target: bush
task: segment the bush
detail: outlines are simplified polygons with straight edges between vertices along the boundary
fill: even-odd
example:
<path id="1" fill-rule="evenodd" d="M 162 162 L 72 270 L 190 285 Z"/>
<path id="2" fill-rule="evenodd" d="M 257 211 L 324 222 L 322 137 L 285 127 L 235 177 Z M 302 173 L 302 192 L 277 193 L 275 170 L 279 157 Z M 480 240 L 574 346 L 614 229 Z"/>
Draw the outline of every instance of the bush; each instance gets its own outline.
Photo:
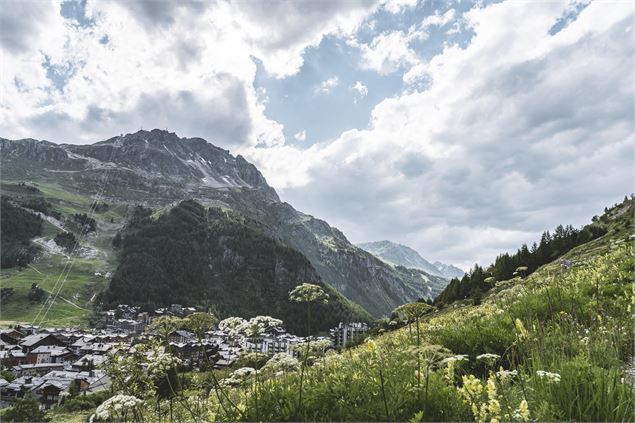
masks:
<path id="1" fill-rule="evenodd" d="M 27 396 L 26 398 L 15 400 L 12 407 L 7 410 L 2 417 L 2 421 L 11 422 L 42 422 L 47 421 L 45 414 L 41 411 L 39 402 L 31 396 Z"/>
<path id="2" fill-rule="evenodd" d="M 60 232 L 55 236 L 54 240 L 57 245 L 61 247 L 67 252 L 72 252 L 76 245 L 77 241 L 75 235 L 71 232 Z"/>

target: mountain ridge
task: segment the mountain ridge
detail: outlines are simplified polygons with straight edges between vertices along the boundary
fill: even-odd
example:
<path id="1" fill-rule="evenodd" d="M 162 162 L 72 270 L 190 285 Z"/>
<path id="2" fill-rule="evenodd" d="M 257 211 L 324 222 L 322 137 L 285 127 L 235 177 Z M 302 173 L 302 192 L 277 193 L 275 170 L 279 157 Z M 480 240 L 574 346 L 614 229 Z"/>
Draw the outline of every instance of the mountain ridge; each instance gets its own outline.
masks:
<path id="1" fill-rule="evenodd" d="M 356 244 L 361 248 L 391 264 L 400 265 L 409 268 L 418 269 L 430 274 L 450 279 L 454 277 L 461 277 L 465 272 L 458 268 L 452 265 L 448 265 L 437 261 L 433 264 L 421 256 L 421 254 L 412 248 L 402 244 L 387 240 L 383 240 Z"/>
<path id="2" fill-rule="evenodd" d="M 170 207 L 182 200 L 195 199 L 204 205 L 231 209 L 261 223 L 267 235 L 299 251 L 307 257 L 324 281 L 377 317 L 386 316 L 395 306 L 426 297 L 431 297 L 448 283 L 445 279 L 388 265 L 369 253 L 351 244 L 342 232 L 322 220 L 298 211 L 289 204 L 282 201 L 257 168 L 240 156 L 235 157 L 201 138 L 179 138 L 176 134 L 161 130 L 151 130 L 122 135 L 95 143 L 82 145 L 60 144 L 30 139 L 14 140 L 0 139 L 0 149 L 2 153 L 3 179 L 11 181 L 35 181 L 49 183 L 68 191 L 91 197 L 103 188 L 101 199 L 115 203 L 130 204 L 141 204 L 155 208 Z"/>

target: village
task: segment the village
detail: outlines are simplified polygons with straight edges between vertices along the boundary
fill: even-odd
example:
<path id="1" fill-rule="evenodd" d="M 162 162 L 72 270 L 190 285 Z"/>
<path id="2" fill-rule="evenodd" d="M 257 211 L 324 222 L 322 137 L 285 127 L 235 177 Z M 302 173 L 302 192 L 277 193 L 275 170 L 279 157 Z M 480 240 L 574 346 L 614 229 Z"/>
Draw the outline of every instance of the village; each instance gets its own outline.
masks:
<path id="1" fill-rule="evenodd" d="M 10 328 L 0 329 L 0 363 L 2 371 L 0 378 L 0 408 L 10 407 L 16 399 L 31 396 L 39 401 L 41 410 L 49 410 L 58 405 L 69 395 L 84 395 L 111 389 L 111 382 L 102 367 L 109 358 L 109 353 L 117 349 L 130 349 L 143 338 L 157 336 L 146 330 L 153 320 L 163 316 L 185 317 L 196 312 L 195 308 L 176 304 L 149 312 L 143 312 L 137 307 L 121 304 L 115 309 L 102 312 L 101 329 L 85 330 L 74 328 L 44 328 L 33 325 L 16 325 Z M 176 330 L 169 334 L 169 350 L 189 368 L 196 372 L 204 363 L 211 363 L 214 369 L 228 368 L 234 365 L 243 353 L 254 352 L 270 355 L 281 353 L 298 356 L 296 345 L 306 342 L 307 338 L 287 333 L 283 327 L 276 327 L 256 339 L 228 334 L 217 328 L 206 332 L 203 340 L 187 330 Z M 338 326 L 329 330 L 329 337 L 311 337 L 311 341 L 324 340 L 334 349 L 341 349 L 369 330 L 367 323 L 353 322 L 340 322 Z"/>

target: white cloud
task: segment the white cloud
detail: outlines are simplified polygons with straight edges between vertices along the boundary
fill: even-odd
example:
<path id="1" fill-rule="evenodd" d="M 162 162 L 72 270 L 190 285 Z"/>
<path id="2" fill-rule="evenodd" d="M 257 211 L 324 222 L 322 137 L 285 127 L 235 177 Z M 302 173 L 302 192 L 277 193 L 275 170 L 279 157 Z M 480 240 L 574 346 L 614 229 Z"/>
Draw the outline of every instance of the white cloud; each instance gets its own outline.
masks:
<path id="1" fill-rule="evenodd" d="M 354 98 L 354 102 L 356 102 L 361 99 L 362 99 L 367 96 L 368 92 L 368 89 L 366 85 L 365 85 L 360 81 L 356 81 L 356 83 L 352 86 L 351 87 L 352 90 L 356 92 L 356 96 Z"/>
<path id="2" fill-rule="evenodd" d="M 285 161 L 274 163 L 288 172 L 270 171 L 268 158 L 279 157 L 273 149 L 256 158 L 268 177 L 272 173 L 284 199 L 302 209 L 328 220 L 343 230 L 354 242 L 388 238 L 413 246 L 432 258 L 468 267 L 472 262 L 488 263 L 500 252 L 536 240 L 542 230 L 561 224 L 583 225 L 593 215 L 632 191 L 634 129 L 632 100 L 634 92 L 632 27 L 635 5 L 623 3 L 618 6 L 594 2 L 562 31 L 552 36 L 548 32 L 567 6 L 567 2 L 507 2 L 474 9 L 463 17 L 476 33 L 467 47 L 449 46 L 421 67 L 430 82 L 425 91 L 412 91 L 383 101 L 374 108 L 368 129 L 347 131 L 336 140 L 295 152 L 284 150 Z"/>
<path id="3" fill-rule="evenodd" d="M 342 36 L 350 36 L 363 22 L 381 4 L 375 0 L 322 0 L 318 2 L 311 1 L 246 2 L 242 1 L 231 2 L 231 7 L 235 14 L 234 23 L 241 30 L 253 53 L 262 61 L 269 72 L 280 78 L 297 73 L 303 63 L 303 53 L 307 47 L 318 45 L 325 34 L 338 34 Z"/>
<path id="4" fill-rule="evenodd" d="M 384 9 L 393 14 L 397 14 L 403 12 L 404 10 L 411 9 L 417 6 L 419 0 L 387 0 L 383 5 Z"/>
<path id="5" fill-rule="evenodd" d="M 381 74 L 389 74 L 399 69 L 404 66 L 418 63 L 418 59 L 415 51 L 410 48 L 409 44 L 415 34 L 414 33 L 408 34 L 402 31 L 389 31 L 381 34 L 374 38 L 369 44 L 350 43 L 360 48 L 362 55 L 362 68 L 373 70 Z"/>
<path id="6" fill-rule="evenodd" d="M 302 54 L 308 46 L 317 45 L 325 34 L 349 34 L 378 7 L 378 3 L 365 1 L 340 2 L 328 0 L 317 5 L 311 2 L 277 2 L 265 4 L 223 1 L 212 3 L 193 1 L 176 2 L 158 1 L 88 1 L 85 6 L 87 18 L 94 24 L 86 28 L 60 16 L 60 1 L 6 1 L 0 12 L 0 37 L 3 59 L 0 89 L 3 94 L 0 104 L 0 130 L 3 136 L 14 138 L 31 137 L 70 142 L 96 141 L 120 132 L 135 131 L 141 127 L 168 127 L 185 136 L 203 136 L 215 143 L 238 151 L 251 145 L 270 146 L 283 144 L 282 125 L 266 117 L 264 111 L 266 101 L 254 88 L 256 68 L 253 58 L 260 59 L 268 71 L 280 77 L 297 72 L 303 61 Z M 49 78 L 57 71 L 59 81 Z M 46 59 L 49 65 L 49 75 L 43 63 Z"/>
<path id="7" fill-rule="evenodd" d="M 422 29 L 427 29 L 430 27 L 435 26 L 442 27 L 446 25 L 452 21 L 455 17 L 455 13 L 454 9 L 450 9 L 441 14 L 437 10 L 434 15 L 430 15 L 423 19 L 421 26 Z"/>
<path id="8" fill-rule="evenodd" d="M 297 141 L 304 142 L 306 139 L 306 132 L 307 131 L 303 130 L 298 132 L 294 135 L 294 137 Z"/>
<path id="9" fill-rule="evenodd" d="M 339 84 L 339 79 L 337 76 L 333 76 L 323 81 L 317 86 L 314 89 L 314 93 L 317 94 L 327 94 L 331 92 L 333 88 L 337 87 Z"/>

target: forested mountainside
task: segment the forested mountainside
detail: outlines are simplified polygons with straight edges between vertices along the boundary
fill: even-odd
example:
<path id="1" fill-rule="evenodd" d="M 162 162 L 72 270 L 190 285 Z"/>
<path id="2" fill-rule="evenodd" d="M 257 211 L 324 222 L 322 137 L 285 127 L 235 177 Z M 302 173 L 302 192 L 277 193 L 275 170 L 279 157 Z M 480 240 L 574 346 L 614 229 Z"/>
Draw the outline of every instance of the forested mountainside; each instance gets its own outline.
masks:
<path id="1" fill-rule="evenodd" d="M 33 259 L 37 252 L 37 248 L 31 241 L 31 239 L 41 234 L 43 222 L 40 217 L 32 213 L 13 203 L 8 197 L 2 196 L 0 200 L 1 204 L 0 215 L 0 231 L 2 235 L 0 238 L 0 268 L 21 267 L 26 267 Z"/>
<path id="2" fill-rule="evenodd" d="M 448 286 L 435 299 L 434 304 L 439 305 L 448 304 L 454 301 L 470 298 L 480 299 L 484 292 L 488 291 L 498 282 L 516 277 L 524 277 L 532 273 L 541 266 L 550 262 L 566 253 L 575 247 L 607 235 L 619 237 L 621 235 L 632 233 L 634 228 L 633 217 L 635 210 L 633 198 L 625 197 L 622 202 L 606 209 L 602 216 L 594 216 L 591 223 L 578 230 L 569 225 L 565 226 L 559 225 L 553 233 L 545 231 L 542 235 L 539 243 L 534 242 L 530 248 L 524 244 L 513 254 L 505 253 L 498 256 L 493 264 L 485 268 L 477 264 L 464 276 L 460 279 L 456 278 L 451 280 Z M 564 267 L 571 263 L 563 263 Z"/>
<path id="3" fill-rule="evenodd" d="M 302 318 L 302 306 L 288 301 L 289 292 L 301 282 L 320 284 L 330 295 L 328 303 L 317 305 L 313 311 L 316 319 L 315 331 L 324 331 L 335 326 L 341 321 L 370 321 L 371 317 L 363 310 L 323 283 L 312 265 L 301 253 L 270 238 L 257 229 L 258 224 L 232 211 L 218 208 L 207 209 L 191 199 L 183 202 L 156 218 L 151 217 L 152 210 L 137 207 L 121 236 L 116 239 L 120 257 L 120 263 L 104 296 L 104 301 L 110 305 L 129 303 L 140 305 L 149 311 L 175 303 L 186 304 L 210 310 L 220 317 L 268 315 L 282 319 L 292 333 L 303 334 L 307 327 Z"/>
<path id="4" fill-rule="evenodd" d="M 90 145 L 59 145 L 44 141 L 0 139 L 1 164 L 3 168 L 3 182 L 16 184 L 26 181 L 46 190 L 45 199 L 54 203 L 72 198 L 82 207 L 72 206 L 74 212 L 88 212 L 94 198 L 111 205 L 115 212 L 109 213 L 107 222 L 99 222 L 95 238 L 100 238 L 104 229 L 110 235 L 122 221 L 122 215 L 127 207 L 139 204 L 156 208 L 169 207 L 185 199 L 195 199 L 203 205 L 229 208 L 257 222 L 268 236 L 297 250 L 307 257 L 323 281 L 363 307 L 375 317 L 387 315 L 396 305 L 437 294 L 447 283 L 446 279 L 419 271 L 415 272 L 389 265 L 350 243 L 342 233 L 321 220 L 295 210 L 291 205 L 280 201 L 274 189 L 268 185 L 259 170 L 240 156 L 235 156 L 199 138 L 179 138 L 176 134 L 159 130 L 152 130 L 123 135 Z"/>

